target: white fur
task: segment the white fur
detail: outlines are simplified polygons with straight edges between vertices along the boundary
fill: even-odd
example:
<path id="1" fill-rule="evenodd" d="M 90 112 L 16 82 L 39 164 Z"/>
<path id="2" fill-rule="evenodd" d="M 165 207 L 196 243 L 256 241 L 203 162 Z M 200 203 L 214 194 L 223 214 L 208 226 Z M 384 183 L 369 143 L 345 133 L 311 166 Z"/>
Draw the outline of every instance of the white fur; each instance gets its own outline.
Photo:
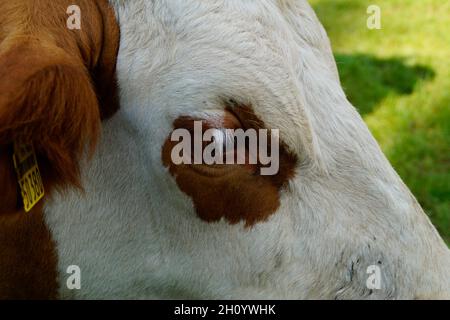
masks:
<path id="1" fill-rule="evenodd" d="M 450 296 L 450 252 L 414 198 L 387 161 L 362 120 L 342 91 L 326 34 L 309 5 L 303 0 L 110 0 L 116 10 L 121 29 L 121 44 L 118 62 L 121 109 L 112 119 L 104 123 L 102 139 L 94 159 L 83 166 L 84 195 L 72 191 L 55 197 L 46 210 L 46 218 L 58 248 L 61 293 L 64 298 L 243 298 L 406 299 Z M 222 108 L 219 102 L 222 97 L 248 102 L 268 127 L 280 129 L 281 138 L 301 160 L 295 178 L 283 192 L 281 208 L 267 221 L 249 230 L 242 225 L 231 226 L 225 221 L 213 224 L 203 222 L 196 216 L 191 199 L 181 192 L 161 162 L 161 147 L 171 130 L 173 120 L 182 115 L 217 113 Z M 68 265 L 79 265 L 82 272 L 81 290 L 70 291 L 65 286 Z M 370 291 L 366 286 L 368 265 L 379 265 L 383 274 L 381 290 Z"/>

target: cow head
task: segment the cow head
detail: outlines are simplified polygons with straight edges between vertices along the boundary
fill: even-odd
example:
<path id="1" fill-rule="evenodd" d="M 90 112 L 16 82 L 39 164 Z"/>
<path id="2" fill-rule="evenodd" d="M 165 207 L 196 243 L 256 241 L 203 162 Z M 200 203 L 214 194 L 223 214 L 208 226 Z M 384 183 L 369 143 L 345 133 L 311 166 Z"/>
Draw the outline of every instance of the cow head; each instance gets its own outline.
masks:
<path id="1" fill-rule="evenodd" d="M 118 66 L 122 113 L 139 136 L 141 147 L 152 170 L 159 167 L 160 173 L 150 179 L 149 183 L 160 186 L 158 196 L 164 197 L 167 192 L 167 202 L 179 207 L 170 210 L 190 211 L 192 207 L 199 217 L 207 221 L 217 221 L 223 218 L 233 223 L 242 222 L 249 224 L 266 220 L 276 212 L 293 211 L 336 219 L 343 214 L 369 213 L 369 219 L 378 219 L 380 210 L 385 213 L 405 209 L 392 200 L 396 198 L 411 205 L 414 201 L 387 162 L 357 111 L 347 100 L 341 87 L 326 33 L 306 1 L 274 1 L 258 5 L 221 1 L 205 4 L 189 1 L 164 1 L 158 4 L 141 1 L 133 3 L 112 1 L 119 13 L 122 37 Z M 172 139 L 174 130 L 181 129 L 193 133 L 194 121 L 201 121 L 204 131 L 208 129 L 266 129 L 279 132 L 279 171 L 272 176 L 261 176 L 257 166 L 239 165 L 175 164 L 171 157 L 181 139 Z M 184 201 L 172 201 L 177 196 Z"/>
<path id="2" fill-rule="evenodd" d="M 183 253 L 176 258 L 189 263 L 184 253 L 190 252 L 197 257 L 214 255 L 219 248 L 225 250 L 231 259 L 218 260 L 232 264 L 237 273 L 242 271 L 240 261 L 253 261 L 253 266 L 283 265 L 283 272 L 270 274 L 274 288 L 283 276 L 289 275 L 289 283 L 298 286 L 293 295 L 312 290 L 309 296 L 352 297 L 355 292 L 372 295 L 362 282 L 344 280 L 346 274 L 365 274 L 364 266 L 373 264 L 406 265 L 405 261 L 424 261 L 448 254 L 448 250 L 414 198 L 390 165 L 355 108 L 349 103 L 342 89 L 327 35 L 306 0 L 234 1 L 177 1 L 111 0 L 118 13 L 121 30 L 121 41 L 117 67 L 121 107 L 118 115 L 125 130 L 124 143 L 133 151 L 127 174 L 139 188 L 137 194 L 146 205 L 132 204 L 132 213 L 140 208 L 151 215 L 156 228 L 155 237 L 175 251 Z M 196 151 L 200 154 L 209 148 L 209 143 L 189 144 L 182 149 L 183 137 L 207 136 L 206 142 L 215 134 L 210 128 L 224 133 L 229 129 L 268 129 L 267 140 L 279 132 L 279 170 L 272 176 L 260 175 L 264 165 L 258 155 L 255 163 L 246 162 L 252 154 L 250 145 L 242 145 L 244 162 L 232 164 L 195 162 Z M 418 280 L 414 289 L 408 277 L 422 275 L 421 265 L 408 263 L 396 279 L 390 278 L 395 271 L 387 274 L 386 290 L 378 292 L 379 297 L 391 297 L 400 282 L 399 296 L 410 296 L 420 286 L 427 288 L 434 282 L 438 288 L 444 272 L 436 272 Z M 226 150 L 227 134 L 218 135 L 213 143 L 220 146 L 214 151 Z M 431 242 L 437 248 L 433 256 L 427 256 Z M 278 256 L 276 263 L 269 259 Z M 330 284 L 330 279 L 340 279 Z"/>

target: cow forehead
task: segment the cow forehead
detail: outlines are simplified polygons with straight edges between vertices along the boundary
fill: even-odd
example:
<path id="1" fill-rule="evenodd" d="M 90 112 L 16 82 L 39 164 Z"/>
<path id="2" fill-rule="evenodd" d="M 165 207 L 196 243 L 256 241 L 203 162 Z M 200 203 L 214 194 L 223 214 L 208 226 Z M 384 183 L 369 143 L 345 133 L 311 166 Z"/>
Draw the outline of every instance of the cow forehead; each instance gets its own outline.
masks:
<path id="1" fill-rule="evenodd" d="M 271 128 L 280 129 L 281 137 L 295 153 L 300 154 L 310 149 L 312 138 L 304 108 L 305 104 L 300 74 L 305 66 L 300 56 L 328 47 L 321 27 L 307 3 L 300 0 L 293 9 L 288 1 L 186 1 L 142 1 L 128 2 L 126 8 L 116 5 L 122 32 L 121 49 L 118 60 L 118 75 L 122 90 L 122 101 L 138 107 L 129 109 L 134 122 L 148 128 L 148 121 L 156 121 L 168 131 L 171 127 L 173 120 L 183 115 L 220 109 L 218 101 L 222 97 L 231 98 L 252 106 L 256 114 Z M 295 26 L 291 20 L 304 19 L 305 31 Z M 164 140 L 165 135 L 151 134 L 160 141 Z M 121 106 L 127 111 L 126 104 Z"/>
<path id="2" fill-rule="evenodd" d="M 128 49 L 134 56 L 127 55 L 122 57 L 133 63 L 128 68 L 135 66 L 151 76 L 160 68 L 169 66 L 194 70 L 218 71 L 225 77 L 229 74 L 236 76 L 236 81 L 249 80 L 249 73 L 258 72 L 261 77 L 270 75 L 272 82 L 285 81 L 289 72 L 300 71 L 299 54 L 307 45 L 319 48 L 328 46 L 327 38 L 309 6 L 287 9 L 279 4 L 291 2 L 278 0 L 258 1 L 226 0 L 216 1 L 180 0 L 154 2 L 136 0 L 127 4 L 126 9 L 120 7 L 116 8 L 120 20 L 122 37 L 122 51 Z"/>

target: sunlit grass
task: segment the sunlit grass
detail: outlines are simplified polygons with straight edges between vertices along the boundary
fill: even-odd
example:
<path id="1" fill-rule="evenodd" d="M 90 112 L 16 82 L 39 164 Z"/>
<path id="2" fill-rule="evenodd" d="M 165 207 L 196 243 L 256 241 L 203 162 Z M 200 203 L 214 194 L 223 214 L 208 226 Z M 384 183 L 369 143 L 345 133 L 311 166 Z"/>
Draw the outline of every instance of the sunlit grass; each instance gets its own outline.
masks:
<path id="1" fill-rule="evenodd" d="M 344 87 L 349 98 L 361 113 L 393 165 L 420 202 L 446 240 L 450 245 L 450 1 L 431 0 L 310 0 L 330 36 Z M 369 30 L 366 26 L 367 15 L 366 8 L 373 4 L 379 5 L 382 11 L 382 30 Z"/>

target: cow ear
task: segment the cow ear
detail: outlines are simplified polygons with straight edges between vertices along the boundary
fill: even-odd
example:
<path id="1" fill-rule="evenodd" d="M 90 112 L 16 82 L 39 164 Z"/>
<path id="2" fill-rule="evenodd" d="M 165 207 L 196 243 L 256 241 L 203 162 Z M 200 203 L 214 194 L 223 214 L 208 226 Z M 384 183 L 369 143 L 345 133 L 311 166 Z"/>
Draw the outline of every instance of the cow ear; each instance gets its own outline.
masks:
<path id="1" fill-rule="evenodd" d="M 5 150 L 10 150 L 11 145 L 18 140 L 33 143 L 45 188 L 70 185 L 80 186 L 79 179 L 79 161 L 87 145 L 92 151 L 98 135 L 100 120 L 100 115 L 97 97 L 88 71 L 82 63 L 74 59 L 62 50 L 54 46 L 47 47 L 40 42 L 19 43 L 0 54 L 0 146 L 2 165 L 6 167 L 11 167 L 5 161 Z M 2 179 L 2 188 L 16 188 L 17 184 L 13 186 L 5 186 Z"/>

